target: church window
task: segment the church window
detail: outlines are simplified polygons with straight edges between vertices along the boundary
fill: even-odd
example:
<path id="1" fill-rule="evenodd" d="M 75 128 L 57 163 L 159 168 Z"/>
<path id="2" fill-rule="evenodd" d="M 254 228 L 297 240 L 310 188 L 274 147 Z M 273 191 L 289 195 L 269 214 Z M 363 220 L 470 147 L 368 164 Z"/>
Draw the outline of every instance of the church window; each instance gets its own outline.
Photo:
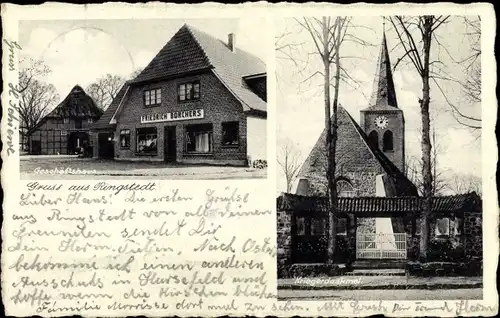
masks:
<path id="1" fill-rule="evenodd" d="M 371 132 L 370 132 L 369 136 L 369 140 L 372 147 L 376 149 L 378 148 L 378 141 L 379 137 L 377 132 L 375 130 Z"/>
<path id="2" fill-rule="evenodd" d="M 357 191 L 356 190 L 352 185 L 351 183 L 346 180 L 341 180 L 337 182 L 337 188 L 338 196 L 341 197 L 354 197 L 357 195 Z"/>
<path id="3" fill-rule="evenodd" d="M 383 151 L 392 151 L 393 149 L 393 133 L 390 131 L 386 131 L 383 136 Z"/>

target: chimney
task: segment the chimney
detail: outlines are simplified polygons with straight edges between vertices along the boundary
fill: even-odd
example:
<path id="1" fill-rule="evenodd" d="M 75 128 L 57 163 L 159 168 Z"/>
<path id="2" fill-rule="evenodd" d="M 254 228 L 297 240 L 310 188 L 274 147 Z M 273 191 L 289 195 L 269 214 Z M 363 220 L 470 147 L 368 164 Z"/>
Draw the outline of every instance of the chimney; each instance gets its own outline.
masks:
<path id="1" fill-rule="evenodd" d="M 229 35 L 228 33 L 228 45 L 231 51 L 234 52 L 236 51 L 236 35 L 234 33 L 230 33 Z"/>

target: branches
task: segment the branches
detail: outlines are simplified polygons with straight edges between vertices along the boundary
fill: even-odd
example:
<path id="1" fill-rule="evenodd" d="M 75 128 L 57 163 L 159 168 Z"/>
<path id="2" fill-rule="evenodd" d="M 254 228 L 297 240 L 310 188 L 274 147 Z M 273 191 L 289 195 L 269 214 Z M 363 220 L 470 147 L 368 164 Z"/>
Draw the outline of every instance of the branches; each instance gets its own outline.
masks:
<path id="1" fill-rule="evenodd" d="M 93 98 L 96 103 L 98 107 L 104 110 L 109 106 L 118 93 L 121 88 L 125 82 L 125 79 L 120 76 L 116 75 L 107 74 L 107 75 L 99 79 L 95 82 L 89 85 L 86 90 L 89 95 Z"/>
<path id="2" fill-rule="evenodd" d="M 294 180 L 301 166 L 300 161 L 300 153 L 288 138 L 285 142 L 281 143 L 279 152 L 277 156 L 277 162 L 285 176 L 287 192 L 290 192 Z"/>
<path id="3" fill-rule="evenodd" d="M 45 115 L 49 112 L 51 108 L 57 101 L 59 97 L 55 88 L 52 84 L 48 84 L 43 81 L 42 78 L 51 72 L 48 66 L 47 66 L 40 60 L 29 59 L 21 61 L 21 68 L 19 74 L 19 88 L 20 93 L 19 108 L 19 115 L 21 122 L 21 126 L 29 131 L 35 127 Z"/>

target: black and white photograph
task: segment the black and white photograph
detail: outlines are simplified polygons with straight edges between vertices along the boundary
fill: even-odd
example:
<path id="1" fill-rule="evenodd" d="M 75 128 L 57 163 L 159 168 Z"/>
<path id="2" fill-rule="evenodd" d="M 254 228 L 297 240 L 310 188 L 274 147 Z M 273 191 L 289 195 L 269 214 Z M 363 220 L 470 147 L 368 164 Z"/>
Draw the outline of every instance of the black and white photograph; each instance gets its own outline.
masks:
<path id="1" fill-rule="evenodd" d="M 277 121 L 277 263 L 279 300 L 446 300 L 483 299 L 483 278 L 481 116 L 481 20 L 479 16 L 426 15 L 422 16 L 328 16 L 287 18 L 277 21 L 275 34 Z"/>
<path id="2" fill-rule="evenodd" d="M 221 19 L 177 20 L 169 19 L 51 20 L 28 20 L 19 22 L 20 68 L 19 76 L 20 166 L 21 178 L 92 178 L 105 176 L 125 178 L 208 179 L 232 179 L 267 178 L 267 95 L 266 48 L 262 44 L 262 37 L 253 31 L 253 26 L 265 23 L 257 18 Z"/>

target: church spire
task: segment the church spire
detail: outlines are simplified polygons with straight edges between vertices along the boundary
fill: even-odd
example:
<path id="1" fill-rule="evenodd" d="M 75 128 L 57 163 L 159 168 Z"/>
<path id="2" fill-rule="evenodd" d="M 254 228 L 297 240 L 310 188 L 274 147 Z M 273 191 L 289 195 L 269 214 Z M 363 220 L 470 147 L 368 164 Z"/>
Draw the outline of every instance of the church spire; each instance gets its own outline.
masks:
<path id="1" fill-rule="evenodd" d="M 384 26 L 383 37 L 374 80 L 372 96 L 370 102 L 370 108 L 383 108 L 389 106 L 397 108 L 397 102 L 396 95 L 392 73 L 385 32 L 385 19 L 384 22 Z"/>

